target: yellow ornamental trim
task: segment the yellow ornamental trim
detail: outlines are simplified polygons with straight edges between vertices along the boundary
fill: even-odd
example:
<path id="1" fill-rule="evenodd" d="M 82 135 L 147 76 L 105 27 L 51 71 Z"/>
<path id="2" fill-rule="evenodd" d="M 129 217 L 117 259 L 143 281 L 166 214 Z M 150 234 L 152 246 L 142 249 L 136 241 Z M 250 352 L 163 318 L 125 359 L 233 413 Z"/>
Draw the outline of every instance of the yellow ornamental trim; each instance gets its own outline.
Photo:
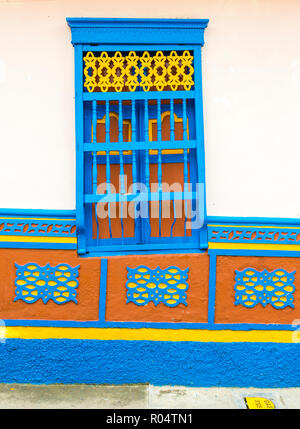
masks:
<path id="1" fill-rule="evenodd" d="M 159 91 L 168 90 L 176 91 L 177 89 L 190 91 L 194 84 L 193 77 L 194 72 L 193 63 L 193 57 L 189 51 L 185 51 L 179 54 L 175 51 L 171 51 L 167 57 L 162 51 L 152 52 L 145 51 L 140 55 L 133 51 L 124 56 L 120 51 L 114 53 L 110 56 L 108 52 L 103 51 L 96 57 L 93 52 L 89 52 L 83 57 L 84 65 L 84 86 L 88 92 L 115 90 L 116 92 L 127 91 L 133 92 L 140 86 L 144 91 L 155 90 Z"/>

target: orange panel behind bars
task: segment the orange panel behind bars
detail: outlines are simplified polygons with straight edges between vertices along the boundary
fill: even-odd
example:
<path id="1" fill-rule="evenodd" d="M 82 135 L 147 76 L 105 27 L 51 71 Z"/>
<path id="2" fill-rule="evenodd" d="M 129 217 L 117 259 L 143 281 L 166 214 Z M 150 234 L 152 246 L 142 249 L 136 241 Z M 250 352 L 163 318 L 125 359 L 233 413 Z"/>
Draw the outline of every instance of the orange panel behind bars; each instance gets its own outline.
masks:
<path id="1" fill-rule="evenodd" d="M 184 169 L 183 162 L 162 163 L 162 184 L 179 184 L 179 190 L 184 190 Z M 174 225 L 173 232 L 173 237 L 180 237 L 184 236 L 185 212 L 190 213 L 190 202 L 186 202 L 185 207 L 183 201 L 176 201 L 175 209 L 178 217 Z M 161 237 L 170 237 L 171 227 L 174 221 L 174 208 L 172 202 L 166 201 L 161 204 L 165 209 L 166 217 L 162 219 L 161 226 Z M 120 238 L 122 235 L 120 216 L 121 211 L 119 202 L 110 204 L 111 218 L 111 224 L 112 238 Z M 152 237 L 159 237 L 159 207 L 158 202 L 151 202 L 149 211 L 152 216 L 150 220 Z M 123 207 L 123 213 L 127 213 L 127 217 L 123 218 L 124 237 L 134 237 L 134 219 L 128 215 L 128 208 L 124 202 Z M 110 171 L 111 177 L 110 183 L 114 186 L 115 192 L 119 193 L 120 189 L 119 177 L 120 169 L 120 164 L 110 164 Z M 108 218 L 99 219 L 99 239 L 110 239 Z M 170 116 L 164 115 L 162 122 L 162 140 L 166 141 L 170 139 Z M 110 137 L 111 141 L 118 141 L 118 120 L 115 115 L 110 118 Z M 97 123 L 97 142 L 100 142 L 99 147 L 99 151 L 101 148 L 101 142 L 105 142 L 105 121 Z M 132 165 L 124 163 L 124 172 L 127 181 L 125 191 L 126 193 L 132 184 Z M 97 169 L 98 185 L 106 183 L 106 168 L 105 164 L 98 164 Z M 175 121 L 174 126 L 175 140 L 183 140 L 183 126 L 182 121 Z M 158 183 L 157 170 L 157 163 L 150 163 L 150 183 Z M 130 141 L 130 127 L 126 121 L 123 122 L 123 141 L 126 142 Z M 157 140 L 157 124 L 152 120 L 150 136 L 150 140 Z M 97 239 L 97 231 L 95 213 L 95 205 L 93 205 L 93 238 Z M 99 207 L 107 211 L 108 206 L 107 203 L 99 203 Z M 187 237 L 191 235 L 191 229 L 186 230 Z M 165 189 L 165 185 L 163 185 L 163 191 L 167 191 L 170 189 Z M 126 158 L 126 151 L 124 155 L 124 161 Z M 150 154 L 150 160 L 154 157 Z M 151 190 L 157 191 L 157 187 Z M 106 191 L 103 188 L 101 193 Z M 181 217 L 178 216 L 182 213 Z"/>

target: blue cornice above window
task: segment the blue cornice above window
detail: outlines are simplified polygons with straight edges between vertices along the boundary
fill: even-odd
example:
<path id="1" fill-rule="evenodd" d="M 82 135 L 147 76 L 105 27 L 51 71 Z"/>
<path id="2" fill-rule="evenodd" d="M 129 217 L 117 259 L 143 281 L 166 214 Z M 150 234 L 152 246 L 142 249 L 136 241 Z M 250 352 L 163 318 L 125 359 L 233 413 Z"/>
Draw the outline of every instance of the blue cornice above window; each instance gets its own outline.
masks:
<path id="1" fill-rule="evenodd" d="M 204 45 L 204 30 L 207 26 L 209 19 L 132 19 L 110 18 L 67 18 L 68 25 L 70 26 L 72 33 L 72 44 L 107 43 L 133 43 L 145 44 L 150 43 L 169 44 L 173 43 L 178 44 L 189 44 Z"/>

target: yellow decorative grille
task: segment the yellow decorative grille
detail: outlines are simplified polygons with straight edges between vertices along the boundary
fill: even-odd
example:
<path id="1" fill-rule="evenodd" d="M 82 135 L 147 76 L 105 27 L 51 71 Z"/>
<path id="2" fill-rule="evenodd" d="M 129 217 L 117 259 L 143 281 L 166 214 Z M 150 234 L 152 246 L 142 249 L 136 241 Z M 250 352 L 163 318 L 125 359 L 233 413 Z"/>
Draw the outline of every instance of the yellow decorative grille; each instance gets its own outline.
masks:
<path id="1" fill-rule="evenodd" d="M 133 92 L 137 87 L 141 87 L 145 92 L 151 89 L 161 91 L 168 89 L 174 91 L 180 89 L 189 91 L 194 84 L 193 77 L 194 69 L 192 65 L 193 61 L 193 57 L 188 50 L 180 54 L 175 51 L 171 51 L 169 55 L 165 55 L 161 50 L 150 54 L 148 51 L 144 51 L 141 55 L 137 55 L 135 51 L 130 51 L 127 55 L 123 55 L 119 51 L 109 56 L 108 52 L 103 51 L 96 57 L 93 52 L 87 52 L 83 59 L 84 63 L 84 86 L 88 92 L 114 90 L 118 92 L 125 90 Z"/>

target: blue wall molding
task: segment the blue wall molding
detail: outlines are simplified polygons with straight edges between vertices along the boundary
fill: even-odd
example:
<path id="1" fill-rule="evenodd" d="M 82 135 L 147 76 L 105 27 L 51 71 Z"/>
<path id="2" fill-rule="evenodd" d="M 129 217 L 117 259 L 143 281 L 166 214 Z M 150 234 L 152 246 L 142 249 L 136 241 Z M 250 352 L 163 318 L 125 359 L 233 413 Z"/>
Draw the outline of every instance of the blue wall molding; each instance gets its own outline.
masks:
<path id="1" fill-rule="evenodd" d="M 6 216 L 11 217 L 9 216 L 40 217 L 46 217 L 65 218 L 63 217 L 70 218 L 74 218 L 76 215 L 76 210 L 58 210 L 52 209 L 54 210 L 38 209 L 24 209 L 4 208 L 0 208 L 0 216 Z"/>
<path id="2" fill-rule="evenodd" d="M 42 320 L 8 319 L 5 319 L 4 322 L 5 326 L 19 327 L 36 327 L 85 328 L 123 328 L 138 329 L 147 328 L 168 329 L 177 330 L 181 329 L 202 330 L 204 329 L 214 331 L 222 330 L 237 331 L 251 331 L 255 330 L 270 331 L 295 331 L 299 328 L 300 324 L 269 324 L 247 323 L 205 323 L 167 322 L 131 322 L 97 321 L 88 321 L 84 322 L 80 321 Z"/>
<path id="3" fill-rule="evenodd" d="M 34 236 L 61 237 L 76 237 L 76 232 L 75 234 L 76 229 L 75 220 L 71 220 L 63 218 L 59 219 L 33 218 L 28 218 L 22 217 L 16 218 L 4 217 L 0 217 L 0 235 L 4 236 L 8 235 L 33 237 Z"/>
<path id="4" fill-rule="evenodd" d="M 76 249 L 76 219 L 74 210 L 67 211 L 53 210 L 36 210 L 0 209 L 0 248 L 15 248 L 72 249 Z"/>
<path id="5" fill-rule="evenodd" d="M 45 249 L 49 248 L 76 249 L 76 210 L 52 210 L 20 209 L 0 208 L 0 248 L 36 248 Z M 295 245 L 300 245 L 300 219 L 287 218 L 219 217 L 209 216 L 208 221 L 208 242 L 213 243 L 254 244 Z M 21 242 L 20 237 L 47 237 L 72 238 L 72 243 L 55 243 L 52 239 L 48 241 L 31 241 Z M 155 251 L 144 251 L 145 254 L 158 253 L 176 253 L 176 250 L 159 250 Z M 298 256 L 296 250 L 290 250 L 282 253 L 282 256 Z M 179 249 L 185 253 L 203 253 L 198 249 L 187 249 Z M 14 236 L 16 240 L 5 241 L 5 236 Z M 254 251 L 257 256 L 265 256 L 259 249 Z M 107 255 L 116 255 L 116 253 L 107 252 Z M 122 251 L 117 254 L 126 254 L 129 252 Z M 137 254 L 133 250 L 130 254 Z M 226 254 L 225 248 L 222 252 Z"/>
<path id="6" fill-rule="evenodd" d="M 207 216 L 208 223 L 213 224 L 217 223 L 222 224 L 235 224 L 246 225 L 250 224 L 267 225 L 296 225 L 300 226 L 300 218 L 283 218 L 275 217 L 277 218 L 269 217 L 241 217 L 219 216 Z"/>
<path id="7" fill-rule="evenodd" d="M 287 222 L 282 221 L 281 224 L 278 220 L 278 224 L 271 225 L 267 223 L 261 224 L 255 223 L 245 221 L 239 225 L 232 222 L 212 223 L 208 222 L 208 241 L 211 243 L 229 243 L 238 244 L 242 243 L 253 244 L 271 244 L 282 245 L 286 244 L 291 245 L 300 245 L 300 224 L 292 223 L 287 226 Z"/>
<path id="8" fill-rule="evenodd" d="M 279 227 L 261 226 L 231 226 L 233 225 L 225 226 L 212 226 L 208 225 L 208 238 L 209 242 L 228 243 L 249 243 L 272 244 L 293 244 L 300 245 L 300 228 L 288 229 L 279 229 Z"/>

